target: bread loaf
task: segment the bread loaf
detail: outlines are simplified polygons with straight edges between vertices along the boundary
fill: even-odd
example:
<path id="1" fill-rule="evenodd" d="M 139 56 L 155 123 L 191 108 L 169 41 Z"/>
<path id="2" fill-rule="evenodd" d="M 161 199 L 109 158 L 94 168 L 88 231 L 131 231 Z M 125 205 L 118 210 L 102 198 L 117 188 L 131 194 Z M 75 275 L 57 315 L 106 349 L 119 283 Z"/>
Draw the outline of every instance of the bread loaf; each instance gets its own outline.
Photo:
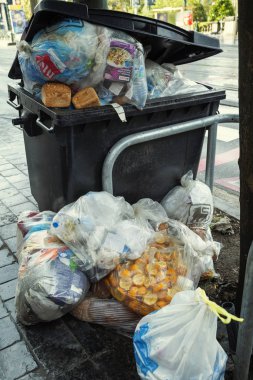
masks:
<path id="1" fill-rule="evenodd" d="M 73 104 L 76 109 L 81 109 L 85 108 L 92 107 L 100 106 L 100 102 L 96 92 L 92 87 L 87 87 L 77 92 L 72 99 Z"/>
<path id="2" fill-rule="evenodd" d="M 67 85 L 60 83 L 55 83 L 51 82 L 53 83 L 47 83 L 43 85 L 41 93 L 42 97 L 42 103 L 48 107 L 57 107 L 62 108 L 69 107 L 71 103 L 71 89 Z"/>

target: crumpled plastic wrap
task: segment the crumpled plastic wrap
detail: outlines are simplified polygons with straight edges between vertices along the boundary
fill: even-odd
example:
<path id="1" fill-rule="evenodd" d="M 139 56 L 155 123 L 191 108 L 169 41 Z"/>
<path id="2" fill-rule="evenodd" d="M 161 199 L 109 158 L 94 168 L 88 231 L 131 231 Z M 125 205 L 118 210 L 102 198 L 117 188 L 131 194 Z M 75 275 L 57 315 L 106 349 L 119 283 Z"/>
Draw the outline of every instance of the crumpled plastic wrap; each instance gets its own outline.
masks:
<path id="1" fill-rule="evenodd" d="M 140 315 L 145 315 L 155 310 L 158 310 L 170 303 L 174 295 L 182 290 L 193 289 L 197 286 L 201 272 L 201 267 L 198 268 L 199 272 L 197 273 L 197 267 L 192 250 L 185 246 L 185 244 L 171 235 L 165 229 L 157 234 L 155 240 L 147 246 L 141 257 L 133 262 L 129 261 L 118 265 L 114 271 L 109 274 L 105 280 L 107 285 L 110 290 L 113 297 L 119 301 L 124 303 L 129 309 Z"/>
<path id="2" fill-rule="evenodd" d="M 68 312 L 84 298 L 89 289 L 89 282 L 86 277 L 78 268 L 78 260 L 70 249 L 56 237 L 48 234 L 49 212 L 41 213 L 30 213 L 22 214 L 18 223 L 18 227 L 24 236 L 23 244 L 18 256 L 20 265 L 18 276 L 18 281 L 16 293 L 16 310 L 18 319 L 25 325 L 31 325 L 40 322 L 47 322 L 59 318 Z M 51 212 L 51 221 L 53 216 Z"/>
<path id="3" fill-rule="evenodd" d="M 194 259 L 195 274 L 194 277 L 199 278 L 199 272 L 201 273 L 202 279 L 209 278 L 217 277 L 214 267 L 214 259 L 218 259 L 217 258 L 221 250 L 220 243 L 213 241 L 212 236 L 207 240 L 204 240 L 197 234 L 181 222 L 176 220 L 168 219 L 167 223 L 163 223 L 157 228 L 163 231 L 167 231 L 168 236 L 170 236 L 180 241 L 184 245 L 186 252 L 191 255 Z"/>
<path id="4" fill-rule="evenodd" d="M 39 99 L 41 86 L 47 82 L 60 82 L 71 86 L 73 94 L 84 87 L 95 87 L 103 105 L 113 102 L 130 103 L 141 109 L 145 106 L 147 95 L 147 88 L 143 46 L 133 38 L 125 33 L 108 28 L 91 24 L 79 19 L 66 18 L 62 21 L 58 22 L 39 31 L 30 43 L 22 41 L 17 45 L 19 53 L 18 57 L 24 80 L 25 88 Z"/>
<path id="5" fill-rule="evenodd" d="M 213 240 L 210 228 L 210 224 L 213 216 L 213 197 L 210 189 L 206 184 L 194 179 L 192 171 L 190 171 L 181 178 L 181 186 L 177 186 L 170 191 L 164 198 L 161 203 L 172 223 L 173 223 L 177 226 L 176 230 L 181 232 L 185 242 L 190 242 L 196 252 L 201 252 L 200 256 L 203 261 L 205 258 L 205 269 L 203 277 L 209 278 L 217 275 L 214 270 L 212 261 L 217 259 L 221 248 L 221 244 Z M 178 224 L 176 221 L 183 222 L 181 228 L 178 228 Z M 195 234 L 191 233 L 184 225 L 190 228 Z"/>
<path id="6" fill-rule="evenodd" d="M 134 260 L 140 256 L 154 233 L 153 229 L 145 222 L 143 223 L 135 219 L 134 211 L 130 204 L 125 201 L 123 197 L 116 197 L 106 192 L 90 192 L 79 198 L 76 202 L 61 209 L 54 218 L 51 228 L 51 233 L 59 237 L 69 247 L 70 247 L 82 263 L 80 269 L 84 271 L 92 282 L 98 281 L 105 276 L 116 267 L 116 265 L 126 259 Z"/>
<path id="7" fill-rule="evenodd" d="M 197 180 L 194 180 L 192 171 L 190 171 L 181 178 L 181 186 L 174 187 L 164 198 L 161 203 L 166 211 L 169 218 L 178 220 L 190 227 L 190 226 L 199 228 L 208 227 L 212 220 L 213 212 L 213 197 L 210 188 L 205 184 Z"/>
<path id="8" fill-rule="evenodd" d="M 138 315 L 131 311 L 121 303 L 113 299 L 100 299 L 91 295 L 84 300 L 75 308 L 70 312 L 73 316 L 82 321 L 93 323 L 118 330 L 118 332 L 133 333 L 140 318 Z"/>
<path id="9" fill-rule="evenodd" d="M 165 63 L 162 66 L 154 62 L 147 58 L 145 62 L 147 80 L 148 90 L 148 99 L 152 99 L 169 96 L 179 95 L 189 93 L 208 91 L 207 87 L 190 80 L 184 77 L 180 72 L 174 65 Z"/>

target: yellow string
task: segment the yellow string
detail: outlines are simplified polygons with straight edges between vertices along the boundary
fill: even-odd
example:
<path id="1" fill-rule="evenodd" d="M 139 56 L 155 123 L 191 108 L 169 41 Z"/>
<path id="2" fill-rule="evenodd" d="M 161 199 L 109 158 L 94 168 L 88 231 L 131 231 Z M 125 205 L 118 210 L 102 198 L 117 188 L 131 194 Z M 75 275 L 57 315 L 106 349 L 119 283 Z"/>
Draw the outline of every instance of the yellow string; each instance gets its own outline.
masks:
<path id="1" fill-rule="evenodd" d="M 197 289 L 197 290 L 203 301 L 208 305 L 210 309 L 224 324 L 228 324 L 233 320 L 239 322 L 243 322 L 244 320 L 243 318 L 239 318 L 231 314 L 223 308 L 212 301 L 210 301 L 206 294 L 204 290 L 200 288 Z"/>

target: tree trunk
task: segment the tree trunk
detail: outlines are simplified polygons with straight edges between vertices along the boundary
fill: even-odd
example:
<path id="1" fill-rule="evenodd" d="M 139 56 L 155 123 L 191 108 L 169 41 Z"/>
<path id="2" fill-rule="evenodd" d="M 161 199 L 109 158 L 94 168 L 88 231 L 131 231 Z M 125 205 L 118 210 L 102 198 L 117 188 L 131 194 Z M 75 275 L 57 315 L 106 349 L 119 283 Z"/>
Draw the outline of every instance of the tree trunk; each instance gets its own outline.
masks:
<path id="1" fill-rule="evenodd" d="M 243 289 L 246 262 L 248 253 L 253 237 L 253 0 L 240 0 L 239 4 L 239 90 L 240 127 L 240 157 L 239 161 L 240 173 L 240 264 L 239 283 L 237 297 L 237 310 L 239 313 Z"/>
<path id="2" fill-rule="evenodd" d="M 103 9 L 108 9 L 107 0 L 77 0 L 77 2 L 82 3 L 83 3 L 87 4 L 90 8 Z"/>

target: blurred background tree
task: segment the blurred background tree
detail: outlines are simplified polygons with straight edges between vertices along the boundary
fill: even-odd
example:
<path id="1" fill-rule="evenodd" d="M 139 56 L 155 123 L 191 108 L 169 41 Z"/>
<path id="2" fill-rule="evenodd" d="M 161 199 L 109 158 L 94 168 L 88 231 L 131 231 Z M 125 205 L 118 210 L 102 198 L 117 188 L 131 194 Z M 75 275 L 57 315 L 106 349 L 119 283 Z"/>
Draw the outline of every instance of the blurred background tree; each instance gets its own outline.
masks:
<path id="1" fill-rule="evenodd" d="M 210 8 L 208 19 L 211 21 L 217 21 L 222 20 L 226 17 L 235 15 L 235 12 L 232 4 L 230 0 L 217 0 Z"/>
<path id="2" fill-rule="evenodd" d="M 194 0 L 192 4 L 193 18 L 194 21 L 199 22 L 203 22 L 207 21 L 207 14 L 205 9 L 202 3 L 201 4 L 199 0 Z"/>

